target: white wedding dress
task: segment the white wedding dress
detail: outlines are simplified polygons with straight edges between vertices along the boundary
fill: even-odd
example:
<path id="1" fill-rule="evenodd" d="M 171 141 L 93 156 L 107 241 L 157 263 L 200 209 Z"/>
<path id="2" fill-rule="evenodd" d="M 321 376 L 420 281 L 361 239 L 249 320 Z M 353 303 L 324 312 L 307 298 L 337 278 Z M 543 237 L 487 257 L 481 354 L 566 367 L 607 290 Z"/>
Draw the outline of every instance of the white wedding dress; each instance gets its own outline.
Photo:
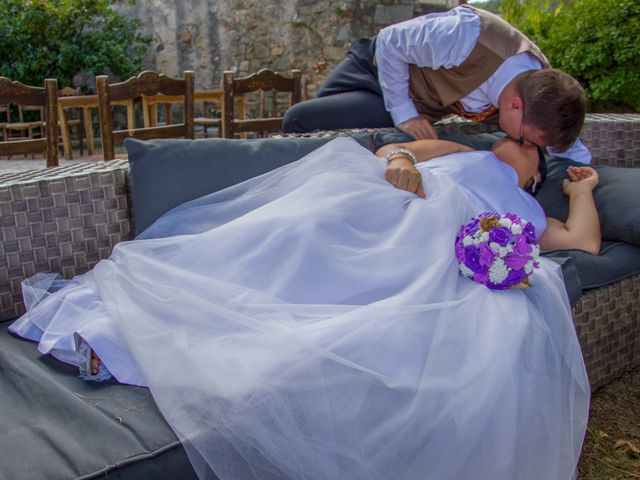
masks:
<path id="1" fill-rule="evenodd" d="M 488 152 L 454 154 L 421 164 L 427 199 L 395 189 L 384 180 L 384 162 L 349 139 L 336 139 L 297 162 L 181 206 L 166 214 L 134 241 L 118 244 L 109 258 L 53 294 L 46 291 L 58 283 L 40 274 L 24 287 L 29 312 L 12 325 L 13 332 L 38 341 L 40 351 L 74 363 L 75 333 L 85 338 L 119 382 L 149 386 L 163 415 L 182 441 L 200 478 L 232 479 L 315 479 L 552 480 L 574 478 L 588 416 L 589 386 L 559 267 L 543 258 L 532 278 L 532 289 L 493 291 L 460 275 L 454 253 L 454 238 L 460 226 L 482 211 L 513 212 L 533 222 L 540 233 L 545 227 L 545 216 L 535 200 L 517 188 L 515 172 Z"/>

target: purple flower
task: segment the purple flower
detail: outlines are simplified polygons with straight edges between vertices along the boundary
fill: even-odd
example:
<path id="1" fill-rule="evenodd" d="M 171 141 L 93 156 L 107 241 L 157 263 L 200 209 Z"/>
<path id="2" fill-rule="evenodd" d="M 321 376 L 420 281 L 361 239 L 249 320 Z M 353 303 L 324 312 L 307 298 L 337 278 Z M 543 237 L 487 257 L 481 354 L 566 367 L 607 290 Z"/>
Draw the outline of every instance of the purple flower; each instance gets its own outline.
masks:
<path id="1" fill-rule="evenodd" d="M 480 264 L 486 266 L 490 266 L 498 255 L 490 248 L 487 242 L 482 242 L 478 245 L 479 255 L 479 260 Z"/>
<path id="2" fill-rule="evenodd" d="M 517 215 L 512 213 L 508 213 L 504 215 L 504 216 L 509 219 L 513 222 L 516 223 L 520 223 L 521 221 L 520 217 Z"/>
<path id="3" fill-rule="evenodd" d="M 464 226 L 464 234 L 468 235 L 472 235 L 476 233 L 478 229 L 479 223 L 479 219 L 480 218 L 477 217 L 473 218 L 471 222 L 470 222 Z"/>
<path id="4" fill-rule="evenodd" d="M 471 270 L 476 273 L 481 272 L 487 268 L 480 264 L 480 254 L 478 249 L 473 245 L 469 245 L 464 248 L 464 265 Z"/>
<path id="5" fill-rule="evenodd" d="M 493 290 L 504 290 L 508 289 L 509 285 L 507 283 L 506 285 L 506 280 L 502 282 L 497 284 L 490 282 L 485 283 L 487 287 Z"/>
<path id="6" fill-rule="evenodd" d="M 524 280 L 526 276 L 525 272 L 521 270 L 511 270 L 506 278 L 503 283 L 509 286 L 517 285 L 518 284 Z"/>
<path id="7" fill-rule="evenodd" d="M 485 270 L 480 272 L 477 272 L 473 274 L 473 280 L 479 283 L 487 285 L 489 278 L 489 271 L 486 267 Z"/>
<path id="8" fill-rule="evenodd" d="M 504 227 L 497 227 L 493 228 L 489 234 L 489 241 L 497 243 L 502 246 L 506 246 L 509 241 L 511 237 L 511 233 L 510 230 Z"/>
<path id="9" fill-rule="evenodd" d="M 519 255 L 515 253 L 508 253 L 505 258 L 505 264 L 512 269 L 517 270 L 521 270 L 524 266 L 530 259 L 530 257 L 525 255 Z"/>
<path id="10" fill-rule="evenodd" d="M 459 235 L 456 239 L 455 246 L 455 251 L 456 257 L 458 260 L 460 262 L 464 261 L 464 248 L 462 244 L 462 239 Z"/>
<path id="11" fill-rule="evenodd" d="M 537 240 L 534 226 L 531 222 L 527 222 L 523 229 L 523 232 L 527 239 L 529 243 L 534 244 Z"/>
<path id="12" fill-rule="evenodd" d="M 525 234 L 520 235 L 516 235 L 515 239 L 514 252 L 520 255 L 527 255 L 531 253 L 532 247 L 529 242 Z"/>

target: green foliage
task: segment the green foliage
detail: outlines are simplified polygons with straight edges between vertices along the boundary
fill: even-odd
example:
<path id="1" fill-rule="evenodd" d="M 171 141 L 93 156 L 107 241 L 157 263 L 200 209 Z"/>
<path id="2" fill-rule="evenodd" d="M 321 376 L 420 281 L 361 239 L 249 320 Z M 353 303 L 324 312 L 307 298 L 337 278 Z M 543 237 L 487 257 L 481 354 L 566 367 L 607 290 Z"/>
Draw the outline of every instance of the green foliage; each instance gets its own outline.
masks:
<path id="1" fill-rule="evenodd" d="M 122 18 L 112 7 L 118 0 L 0 0 L 0 75 L 32 85 L 42 85 L 44 78 L 57 78 L 60 87 L 71 86 L 74 75 L 82 71 L 94 74 L 113 74 L 123 79 L 139 72 L 149 39 L 138 32 L 139 21 Z"/>
<path id="2" fill-rule="evenodd" d="M 553 66 L 567 72 L 579 80 L 586 89 L 590 99 L 598 106 L 628 106 L 640 112 L 640 14 L 640 2 L 636 0 L 568 0 L 564 1 L 536 0 L 504 0 L 501 11 L 506 18 L 539 45 L 548 57 Z"/>
<path id="3" fill-rule="evenodd" d="M 477 1 L 472 4 L 472 6 L 486 10 L 496 14 L 498 14 L 501 6 L 502 2 L 501 0 L 485 0 L 481 1 Z"/>

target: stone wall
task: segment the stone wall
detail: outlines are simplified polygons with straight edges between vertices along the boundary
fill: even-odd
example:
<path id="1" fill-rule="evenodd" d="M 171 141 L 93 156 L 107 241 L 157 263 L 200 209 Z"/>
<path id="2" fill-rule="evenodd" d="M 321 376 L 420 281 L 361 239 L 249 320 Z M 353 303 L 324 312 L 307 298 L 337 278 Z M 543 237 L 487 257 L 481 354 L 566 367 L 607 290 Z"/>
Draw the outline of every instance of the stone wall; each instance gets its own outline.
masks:
<path id="1" fill-rule="evenodd" d="M 121 5 L 117 8 L 127 16 L 136 17 L 142 21 L 144 32 L 152 38 L 144 67 L 178 77 L 183 70 L 191 69 L 196 72 L 197 89 L 219 87 L 223 70 L 232 70 L 242 75 L 267 67 L 283 72 L 293 68 L 302 69 L 306 94 L 311 95 L 335 65 L 341 60 L 353 41 L 375 34 L 380 28 L 431 10 L 444 10 L 457 4 L 459 0 L 431 0 L 427 3 L 413 0 L 143 0 L 137 0 L 134 5 Z"/>

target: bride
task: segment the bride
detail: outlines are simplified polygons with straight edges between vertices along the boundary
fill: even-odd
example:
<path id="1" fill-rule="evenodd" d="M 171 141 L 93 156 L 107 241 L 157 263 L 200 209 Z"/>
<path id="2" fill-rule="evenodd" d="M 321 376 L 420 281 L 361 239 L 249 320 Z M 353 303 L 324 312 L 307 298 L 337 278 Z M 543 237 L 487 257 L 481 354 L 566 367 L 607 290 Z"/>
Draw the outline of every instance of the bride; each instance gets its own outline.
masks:
<path id="1" fill-rule="evenodd" d="M 330 142 L 299 161 L 183 205 L 164 215 L 135 240 L 117 245 L 110 257 L 85 274 L 67 282 L 40 274 L 23 285 L 28 312 L 11 326 L 12 332 L 39 342 L 39 350 L 69 363 L 84 364 L 90 350 L 100 378 L 112 374 L 119 382 L 148 386 L 163 415 L 180 438 L 200 478 L 241 479 L 573 479 L 588 418 L 589 387 L 559 267 L 542 257 L 528 289 L 493 291 L 460 275 L 453 244 L 459 227 L 483 211 L 512 212 L 534 223 L 543 247 L 598 247 L 597 216 L 591 195 L 598 176 L 590 169 L 571 170 L 564 187 L 572 202 L 569 221 L 546 220 L 541 207 L 522 188 L 536 169 L 527 152 L 511 141 L 501 142 L 492 152 L 471 152 L 456 144 L 434 140 L 385 147 L 375 156 L 350 139 L 340 138 Z"/>

